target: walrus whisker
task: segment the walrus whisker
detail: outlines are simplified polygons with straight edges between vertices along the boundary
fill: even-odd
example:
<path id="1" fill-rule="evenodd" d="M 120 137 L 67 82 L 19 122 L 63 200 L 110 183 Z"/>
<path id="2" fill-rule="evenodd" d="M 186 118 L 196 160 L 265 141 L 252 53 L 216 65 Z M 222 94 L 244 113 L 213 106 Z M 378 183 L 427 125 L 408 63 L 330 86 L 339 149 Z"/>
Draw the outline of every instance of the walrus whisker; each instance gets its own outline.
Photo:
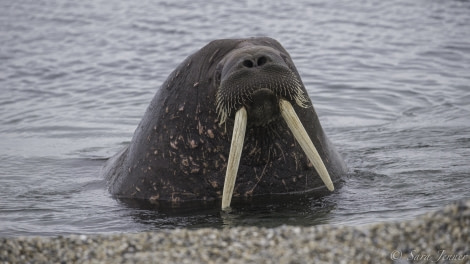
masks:
<path id="1" fill-rule="evenodd" d="M 222 210 L 230 207 L 231 200 L 237 175 L 243 147 L 246 129 L 247 123 L 247 112 L 244 106 L 236 112 L 233 132 L 226 172 L 222 197 Z"/>
<path id="2" fill-rule="evenodd" d="M 289 128 L 292 132 L 295 138 L 311 162 L 324 183 L 329 190 L 333 192 L 334 187 L 328 172 L 319 154 L 294 110 L 292 106 L 287 100 L 281 99 L 279 103 L 280 108 L 282 117 L 286 122 Z"/>
<path id="3" fill-rule="evenodd" d="M 270 90 L 279 97 L 283 97 L 296 102 L 297 105 L 303 108 L 309 107 L 309 100 L 307 96 L 304 92 L 302 83 L 293 72 L 276 69 L 277 75 L 269 78 L 265 74 L 260 76 L 253 80 L 247 81 L 242 80 L 247 77 L 238 74 L 228 77 L 227 80 L 223 80 L 218 88 L 216 96 L 216 111 L 220 121 L 220 125 L 226 122 L 228 118 L 232 117 L 232 114 L 247 101 L 243 99 L 247 96 L 251 97 L 253 93 L 262 88 L 266 88 Z"/>

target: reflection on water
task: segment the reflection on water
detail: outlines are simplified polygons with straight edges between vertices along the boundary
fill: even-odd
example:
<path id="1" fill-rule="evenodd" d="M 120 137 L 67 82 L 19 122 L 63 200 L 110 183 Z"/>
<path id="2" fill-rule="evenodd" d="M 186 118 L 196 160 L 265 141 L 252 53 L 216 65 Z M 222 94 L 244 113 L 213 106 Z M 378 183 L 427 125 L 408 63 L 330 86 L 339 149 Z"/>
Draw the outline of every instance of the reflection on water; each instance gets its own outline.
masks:
<path id="1" fill-rule="evenodd" d="M 325 224 L 329 223 L 329 213 L 336 208 L 335 202 L 324 198 L 309 197 L 301 195 L 281 195 L 277 196 L 252 197 L 248 200 L 234 199 L 230 208 L 224 211 L 220 211 L 221 201 L 198 201 L 179 203 L 177 204 L 165 202 L 152 203 L 133 199 L 121 199 L 120 201 L 126 206 L 133 209 L 132 218 L 137 222 L 143 224 L 150 225 L 158 229 L 164 228 L 185 227 L 192 228 L 213 227 L 218 228 L 238 226 L 250 226 L 273 227 L 281 225 L 279 224 L 309 226 L 319 224 Z"/>
<path id="2" fill-rule="evenodd" d="M 216 1 L 198 2 L 130 1 L 0 1 L 0 236 L 128 232 L 179 227 L 219 227 L 241 225 L 274 226 L 284 224 L 302 225 L 331 224 L 361 225 L 379 221 L 406 219 L 456 200 L 468 197 L 470 146 L 470 39 L 468 35 L 470 20 L 470 3 L 466 1 L 376 1 L 320 1 L 272 2 L 242 1 L 229 4 Z M 279 40 L 290 53 L 301 75 L 325 130 L 349 165 L 351 175 L 344 179 L 343 187 L 321 199 L 301 197 L 289 198 L 258 198 L 248 202 L 235 202 L 231 212 L 220 212 L 218 203 L 176 208 L 131 204 L 111 198 L 99 173 L 104 161 L 128 143 L 150 100 L 171 71 L 187 56 L 215 38 L 269 36 Z"/>

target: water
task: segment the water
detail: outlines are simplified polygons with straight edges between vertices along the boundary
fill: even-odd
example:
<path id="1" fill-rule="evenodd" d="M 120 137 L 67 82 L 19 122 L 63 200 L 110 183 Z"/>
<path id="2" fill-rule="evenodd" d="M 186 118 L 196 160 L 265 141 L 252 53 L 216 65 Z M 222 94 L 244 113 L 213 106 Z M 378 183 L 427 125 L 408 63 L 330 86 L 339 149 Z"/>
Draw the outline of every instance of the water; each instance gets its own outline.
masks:
<path id="1" fill-rule="evenodd" d="M 454 201 L 469 197 L 470 171 L 470 2 L 446 0 L 336 1 L 240 1 L 230 4 L 220 1 L 90 1 L 16 1 L 0 0 L 0 236 L 39 235 L 61 235 L 75 233 L 135 232 L 180 227 L 219 227 L 243 225 L 274 226 L 283 224 L 300 225 L 332 224 L 362 225 L 376 222 L 408 219 Z M 169 74 L 184 58 L 215 38 L 270 36 L 280 41 L 290 53 L 308 89 L 325 130 L 347 161 L 351 173 L 340 190 L 322 199 L 296 198 L 254 202 L 250 205 L 235 205 L 231 213 L 223 213 L 211 205 L 171 209 L 156 208 L 113 199 L 108 193 L 99 172 L 105 161 L 130 141 L 134 131 L 153 95 Z"/>

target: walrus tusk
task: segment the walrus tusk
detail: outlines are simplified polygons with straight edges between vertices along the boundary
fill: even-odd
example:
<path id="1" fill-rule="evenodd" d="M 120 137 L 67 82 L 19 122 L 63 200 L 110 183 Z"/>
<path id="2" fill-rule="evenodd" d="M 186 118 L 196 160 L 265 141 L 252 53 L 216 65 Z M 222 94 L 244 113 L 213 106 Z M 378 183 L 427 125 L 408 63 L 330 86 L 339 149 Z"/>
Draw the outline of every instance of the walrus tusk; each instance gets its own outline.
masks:
<path id="1" fill-rule="evenodd" d="M 329 190 L 333 192 L 334 187 L 328 172 L 319 154 L 301 122 L 292 106 L 288 101 L 281 99 L 279 103 L 281 114 L 299 144 L 311 162 L 324 183 Z"/>
<path id="2" fill-rule="evenodd" d="M 243 146 L 245 135 L 247 123 L 247 112 L 244 106 L 236 112 L 233 132 L 231 144 L 226 173 L 223 191 L 222 200 L 222 209 L 227 209 L 230 205 L 236 179 Z"/>

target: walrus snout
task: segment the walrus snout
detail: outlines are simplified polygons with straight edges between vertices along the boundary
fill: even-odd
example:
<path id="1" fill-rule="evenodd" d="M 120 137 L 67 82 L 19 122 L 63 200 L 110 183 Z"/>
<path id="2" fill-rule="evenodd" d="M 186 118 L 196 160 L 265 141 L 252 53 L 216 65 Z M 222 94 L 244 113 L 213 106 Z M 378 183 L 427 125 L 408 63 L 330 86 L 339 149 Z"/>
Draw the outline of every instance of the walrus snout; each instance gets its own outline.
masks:
<path id="1" fill-rule="evenodd" d="M 265 70 L 270 71 L 270 67 L 277 67 L 288 68 L 287 62 L 279 52 L 269 47 L 261 46 L 249 46 L 233 50 L 233 51 L 226 55 L 224 59 L 220 62 L 219 67 L 222 68 L 221 75 L 221 80 L 223 81 L 231 77 L 231 74 L 238 73 L 240 78 L 246 75 L 257 74 Z"/>
<path id="2" fill-rule="evenodd" d="M 249 126 L 264 126 L 275 120 L 280 116 L 279 106 L 279 100 L 284 99 L 292 102 L 302 107 L 306 107 L 309 100 L 303 92 L 303 85 L 298 77 L 289 66 L 292 62 L 280 52 L 269 47 L 259 46 L 247 46 L 235 50 L 226 55 L 217 67 L 218 69 L 216 75 L 219 82 L 216 98 L 216 109 L 222 125 L 228 118 L 234 119 L 236 112 L 242 107 L 246 107 L 249 118 Z"/>

